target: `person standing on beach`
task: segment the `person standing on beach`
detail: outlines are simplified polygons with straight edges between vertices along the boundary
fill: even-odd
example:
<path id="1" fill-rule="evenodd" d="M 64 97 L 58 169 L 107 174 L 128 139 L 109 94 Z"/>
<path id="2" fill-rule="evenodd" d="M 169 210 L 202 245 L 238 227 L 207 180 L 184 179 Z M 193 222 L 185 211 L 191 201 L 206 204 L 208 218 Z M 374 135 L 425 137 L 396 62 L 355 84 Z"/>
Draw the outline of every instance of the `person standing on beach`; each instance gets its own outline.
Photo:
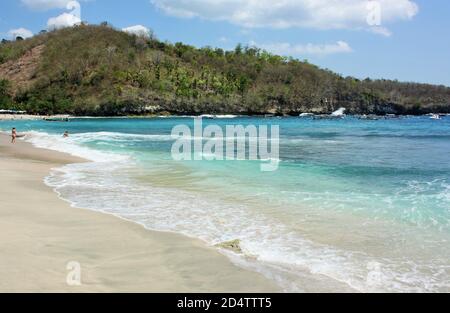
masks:
<path id="1" fill-rule="evenodd" d="M 16 128 L 13 128 L 12 131 L 11 135 L 12 139 L 11 143 L 14 144 L 16 143 L 17 133 Z"/>

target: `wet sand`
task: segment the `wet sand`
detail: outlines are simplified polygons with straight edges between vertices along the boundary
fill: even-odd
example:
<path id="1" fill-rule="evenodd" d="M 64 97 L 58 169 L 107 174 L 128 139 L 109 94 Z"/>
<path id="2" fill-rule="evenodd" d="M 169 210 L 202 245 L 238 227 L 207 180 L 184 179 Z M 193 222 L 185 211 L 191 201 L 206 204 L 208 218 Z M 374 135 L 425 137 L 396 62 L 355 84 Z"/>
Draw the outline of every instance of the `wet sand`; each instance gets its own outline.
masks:
<path id="1" fill-rule="evenodd" d="M 0 292 L 276 292 L 281 290 L 262 275 L 236 267 L 229 259 L 202 242 L 175 234 L 149 231 L 138 225 L 112 216 L 72 207 L 58 197 L 56 193 L 42 182 L 50 170 L 68 163 L 83 162 L 83 160 L 64 154 L 37 148 L 20 141 L 15 145 L 10 145 L 10 137 L 0 134 Z M 68 286 L 67 278 L 71 271 L 66 268 L 71 261 L 81 265 L 81 286 Z"/>

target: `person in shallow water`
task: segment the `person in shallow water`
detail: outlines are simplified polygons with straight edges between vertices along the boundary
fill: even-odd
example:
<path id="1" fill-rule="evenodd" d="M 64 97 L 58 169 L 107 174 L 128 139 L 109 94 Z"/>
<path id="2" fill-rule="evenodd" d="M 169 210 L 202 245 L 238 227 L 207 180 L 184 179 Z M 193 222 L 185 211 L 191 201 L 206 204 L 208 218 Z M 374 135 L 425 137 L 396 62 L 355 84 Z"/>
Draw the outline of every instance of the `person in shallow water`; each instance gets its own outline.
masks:
<path id="1" fill-rule="evenodd" d="M 12 137 L 11 142 L 13 144 L 17 143 L 16 142 L 17 134 L 16 128 L 12 128 L 11 137 Z"/>
<path id="2" fill-rule="evenodd" d="M 68 138 L 69 136 L 69 132 L 67 131 L 66 130 L 63 136 L 64 138 Z"/>

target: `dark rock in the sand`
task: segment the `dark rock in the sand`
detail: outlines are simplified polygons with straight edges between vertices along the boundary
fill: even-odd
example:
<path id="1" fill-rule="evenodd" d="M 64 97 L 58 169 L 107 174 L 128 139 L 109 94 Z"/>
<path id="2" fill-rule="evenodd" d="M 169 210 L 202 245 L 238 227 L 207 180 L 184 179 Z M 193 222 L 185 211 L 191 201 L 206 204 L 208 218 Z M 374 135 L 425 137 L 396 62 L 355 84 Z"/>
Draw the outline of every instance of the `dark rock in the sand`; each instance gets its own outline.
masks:
<path id="1" fill-rule="evenodd" d="M 232 241 L 224 242 L 216 245 L 216 247 L 223 249 L 232 251 L 238 254 L 242 254 L 243 252 L 240 245 L 241 244 L 240 240 L 234 240 Z"/>

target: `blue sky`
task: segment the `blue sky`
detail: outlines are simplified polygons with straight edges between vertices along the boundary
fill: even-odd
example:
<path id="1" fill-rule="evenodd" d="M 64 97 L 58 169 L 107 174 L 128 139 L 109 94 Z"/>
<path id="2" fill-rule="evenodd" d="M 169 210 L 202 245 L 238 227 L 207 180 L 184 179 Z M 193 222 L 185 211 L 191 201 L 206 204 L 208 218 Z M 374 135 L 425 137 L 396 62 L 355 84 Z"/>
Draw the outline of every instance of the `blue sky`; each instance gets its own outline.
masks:
<path id="1" fill-rule="evenodd" d="M 448 32 L 450 28 L 450 1 L 446 0 L 260 0 L 137 0 L 129 1 L 115 0 L 79 0 L 81 11 L 81 20 L 96 24 L 106 20 L 119 29 L 137 25 L 151 28 L 159 39 L 174 42 L 180 41 L 200 47 L 206 45 L 231 49 L 238 43 L 256 45 L 276 53 L 294 56 L 347 76 L 382 78 L 450 85 L 450 42 Z M 61 27 L 78 22 L 78 12 L 65 8 L 71 0 L 1 0 L 0 5 L 0 37 L 10 39 L 16 34 L 31 35 L 49 27 Z"/>

